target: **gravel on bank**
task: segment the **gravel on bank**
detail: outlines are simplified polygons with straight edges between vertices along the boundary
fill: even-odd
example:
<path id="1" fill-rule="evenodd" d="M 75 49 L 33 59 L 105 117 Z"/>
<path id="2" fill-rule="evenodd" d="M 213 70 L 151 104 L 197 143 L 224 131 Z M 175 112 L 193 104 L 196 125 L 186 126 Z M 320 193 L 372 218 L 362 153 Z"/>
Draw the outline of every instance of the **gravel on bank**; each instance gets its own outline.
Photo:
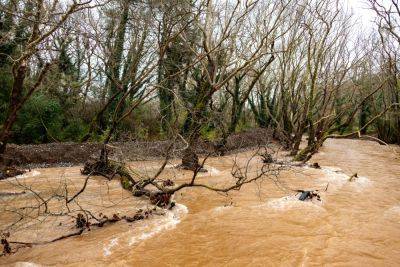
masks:
<path id="1" fill-rule="evenodd" d="M 77 143 L 69 142 L 67 143 L 53 143 L 33 145 L 18 145 L 12 144 L 8 145 L 4 157 L 8 164 L 19 166 L 32 167 L 45 167 L 68 166 L 78 165 L 83 163 L 90 157 L 99 153 L 102 143 Z M 117 142 L 111 143 L 110 146 L 115 157 L 120 157 L 125 161 L 131 161 L 157 159 L 164 157 L 170 144 L 168 139 L 163 141 L 139 141 Z M 234 151 L 254 147 L 272 142 L 271 131 L 264 129 L 255 129 L 231 135 L 227 140 L 226 149 L 228 153 Z M 201 155 L 211 154 L 215 154 L 216 148 L 215 142 L 201 140 L 198 145 L 197 153 Z M 180 157 L 182 152 L 186 144 L 182 141 L 174 144 L 173 157 Z"/>

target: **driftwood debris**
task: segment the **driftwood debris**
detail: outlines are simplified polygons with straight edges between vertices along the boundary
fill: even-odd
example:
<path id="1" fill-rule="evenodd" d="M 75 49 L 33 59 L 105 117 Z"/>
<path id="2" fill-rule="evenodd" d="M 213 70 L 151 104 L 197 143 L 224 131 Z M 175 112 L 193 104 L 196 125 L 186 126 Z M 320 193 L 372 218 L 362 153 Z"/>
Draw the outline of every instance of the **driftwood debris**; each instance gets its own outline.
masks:
<path id="1" fill-rule="evenodd" d="M 311 200 L 315 198 L 319 201 L 321 201 L 320 194 L 319 196 L 318 190 L 312 191 L 311 189 L 310 191 L 306 190 L 297 190 L 297 192 L 301 193 L 299 197 L 299 200 L 302 201 Z"/>
<path id="2" fill-rule="evenodd" d="M 5 166 L 1 167 L 0 165 L 0 180 L 1 180 L 13 177 L 24 174 L 27 171 L 11 166 Z"/>
<path id="3" fill-rule="evenodd" d="M 274 161 L 273 156 L 269 153 L 266 152 L 261 155 L 262 161 L 263 163 L 268 164 L 273 163 Z"/>
<path id="4" fill-rule="evenodd" d="M 90 231 L 92 227 L 102 227 L 107 224 L 115 223 L 123 220 L 129 223 L 141 220 L 147 219 L 151 216 L 156 215 L 160 216 L 165 215 L 165 211 L 156 208 L 145 210 L 141 209 L 137 210 L 133 216 L 123 216 L 121 217 L 114 213 L 111 218 L 108 217 L 100 213 L 96 223 L 90 223 L 85 215 L 81 213 L 78 213 L 75 219 L 75 226 L 77 229 L 76 231 L 69 233 L 48 241 L 38 242 L 18 242 L 8 241 L 10 234 L 8 233 L 3 233 L 1 236 L 1 245 L 3 246 L 3 250 L 0 254 L 0 257 L 6 255 L 15 253 L 21 248 L 31 247 L 34 245 L 42 245 L 51 243 L 68 238 L 75 236 L 79 236 L 86 231 Z"/>
<path id="5" fill-rule="evenodd" d="M 359 174 L 355 173 L 354 174 L 350 176 L 348 181 L 351 182 L 357 179 L 355 178 L 358 178 L 358 175 Z"/>
<path id="6" fill-rule="evenodd" d="M 316 162 L 312 164 L 311 167 L 317 169 L 321 169 L 321 167 L 318 162 Z"/>
<path id="7" fill-rule="evenodd" d="M 5 236 L 1 239 L 1 243 L 3 246 L 3 255 L 10 254 L 11 252 L 11 247 L 7 239 L 7 236 Z"/>
<path id="8" fill-rule="evenodd" d="M 21 195 L 26 194 L 26 191 L 23 191 L 19 192 L 0 192 L 0 198 L 3 197 L 17 196 Z"/>

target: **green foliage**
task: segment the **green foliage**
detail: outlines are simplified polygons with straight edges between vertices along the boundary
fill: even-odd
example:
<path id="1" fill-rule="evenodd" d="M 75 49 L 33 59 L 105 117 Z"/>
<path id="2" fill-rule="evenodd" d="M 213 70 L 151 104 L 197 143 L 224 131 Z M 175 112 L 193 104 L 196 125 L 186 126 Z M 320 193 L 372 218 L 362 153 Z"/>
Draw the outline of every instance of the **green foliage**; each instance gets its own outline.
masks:
<path id="1" fill-rule="evenodd" d="M 18 119 L 13 128 L 13 135 L 12 142 L 19 143 L 42 143 L 60 141 L 78 141 L 87 130 L 88 125 L 80 118 L 76 118 L 65 115 L 59 100 L 43 93 L 40 92 L 33 95 L 27 102 L 19 114 Z"/>
<path id="2" fill-rule="evenodd" d="M 18 119 L 13 128 L 13 141 L 19 143 L 40 143 L 52 141 L 60 137 L 60 133 L 61 131 L 63 118 L 62 113 L 61 106 L 59 102 L 46 96 L 46 95 L 38 93 L 32 96 L 20 112 Z"/>
<path id="3" fill-rule="evenodd" d="M 253 125 L 250 120 L 248 115 L 247 114 L 243 114 L 241 120 L 239 120 L 239 122 L 236 128 L 236 132 L 240 132 L 245 131 L 249 129 L 253 128 Z M 251 112 L 246 112 L 249 113 Z"/>
<path id="4" fill-rule="evenodd" d="M 80 118 L 76 118 L 78 119 L 74 119 L 67 121 L 67 125 L 62 133 L 62 140 L 65 141 L 76 141 L 80 140 L 87 131 L 88 129 L 88 125 Z"/>
<path id="5" fill-rule="evenodd" d="M 7 109 L 7 105 L 9 100 L 10 90 L 12 86 L 12 80 L 11 69 L 7 67 L 3 67 L 1 68 L 0 69 L 0 117 L 0 122 L 4 121 Z"/>
<path id="6" fill-rule="evenodd" d="M 161 138 L 160 133 L 161 125 L 161 121 L 160 116 L 157 111 L 156 106 L 152 104 L 147 104 L 137 108 L 133 113 L 129 120 L 129 128 L 136 138 L 143 140 L 153 140 Z"/>
<path id="7" fill-rule="evenodd" d="M 67 50 L 69 45 L 69 41 L 65 40 L 61 40 L 61 46 L 59 58 L 58 65 L 59 70 L 66 75 L 70 75 L 73 76 L 76 74 L 77 70 L 73 63 L 72 62 L 70 55 L 69 55 Z"/>
<path id="8" fill-rule="evenodd" d="M 201 134 L 202 138 L 209 141 L 213 141 L 217 139 L 218 136 L 217 131 L 216 129 L 208 127 L 203 127 L 201 130 Z"/>
<path id="9" fill-rule="evenodd" d="M 396 117 L 392 115 L 391 117 L 390 115 L 386 118 L 382 118 L 377 121 L 378 138 L 388 143 L 395 143 L 399 142 L 399 138 L 400 134 L 399 128 L 400 126 L 395 119 L 396 119 Z"/>

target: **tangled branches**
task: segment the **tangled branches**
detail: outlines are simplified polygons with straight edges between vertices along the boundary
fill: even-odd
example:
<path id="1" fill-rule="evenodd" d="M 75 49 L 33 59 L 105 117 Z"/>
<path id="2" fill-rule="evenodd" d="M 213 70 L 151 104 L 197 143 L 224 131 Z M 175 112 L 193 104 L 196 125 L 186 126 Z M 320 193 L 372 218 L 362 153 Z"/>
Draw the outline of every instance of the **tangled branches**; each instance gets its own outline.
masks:
<path id="1" fill-rule="evenodd" d="M 161 165 L 150 173 L 136 171 L 121 161 L 109 159 L 107 150 L 98 160 L 90 159 L 81 170 L 81 174 L 87 175 L 84 180 L 78 179 L 80 186 L 76 187 L 64 177 L 59 185 L 51 192 L 34 187 L 25 180 L 15 179 L 9 183 L 23 190 L 24 194 L 11 195 L 22 202 L 10 202 L 14 207 L 6 208 L 4 212 L 11 214 L 15 220 L 4 226 L 0 231 L 4 233 L 13 231 L 13 241 L 8 237 L 3 238 L 2 242 L 4 255 L 17 251 L 19 247 L 24 247 L 41 244 L 45 244 L 79 235 L 94 228 L 101 228 L 108 224 L 124 221 L 128 223 L 148 218 L 153 215 L 163 215 L 166 209 L 173 209 L 175 204 L 172 200 L 175 193 L 186 188 L 198 187 L 226 195 L 235 190 L 239 190 L 247 184 L 263 179 L 277 177 L 278 173 L 288 165 L 276 160 L 270 147 L 260 146 L 251 152 L 245 153 L 245 157 L 232 156 L 233 162 L 231 172 L 231 178 L 217 183 L 213 180 L 199 179 L 201 172 L 210 156 L 206 156 L 193 171 L 178 169 L 184 175 L 179 179 L 171 177 L 169 168 L 173 165 L 169 158 L 173 151 L 168 153 Z M 31 223 L 35 222 L 40 225 L 44 224 L 48 221 L 59 227 L 59 232 L 54 232 L 55 238 L 34 242 L 24 242 L 18 241 L 18 229 L 31 227 Z M 134 201 L 146 201 L 152 208 L 140 209 L 130 206 L 137 210 L 132 215 L 117 215 L 115 207 L 119 202 L 138 203 Z M 104 198 L 109 199 L 118 187 L 124 196 L 122 199 L 104 204 Z M 105 197 L 97 196 L 94 190 L 105 192 Z M 111 209 L 111 214 L 105 215 L 101 210 Z M 23 198 L 33 199 L 35 203 L 22 201 Z M 66 228 L 61 225 L 72 227 L 73 231 L 69 230 L 65 235 Z M 73 227 L 69 219 L 73 219 Z M 131 211 L 124 210 L 125 214 Z M 96 183 L 90 182 L 96 179 Z M 106 187 L 100 190 L 100 186 Z M 102 179 L 97 176 L 106 177 Z"/>

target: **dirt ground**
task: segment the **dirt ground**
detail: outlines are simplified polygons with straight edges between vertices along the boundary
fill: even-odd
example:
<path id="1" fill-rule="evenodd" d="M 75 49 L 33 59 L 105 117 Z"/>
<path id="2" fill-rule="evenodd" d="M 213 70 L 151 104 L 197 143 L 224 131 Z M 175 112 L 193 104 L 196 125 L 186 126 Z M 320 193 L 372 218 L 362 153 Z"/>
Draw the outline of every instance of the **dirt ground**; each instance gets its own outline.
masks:
<path id="1" fill-rule="evenodd" d="M 8 145 L 4 157 L 5 161 L 10 165 L 26 167 L 45 167 L 68 166 L 78 165 L 84 163 L 90 156 L 95 155 L 101 150 L 101 143 L 70 143 L 53 143 L 34 145 L 18 145 L 12 144 Z M 116 157 L 125 161 L 130 161 L 163 158 L 171 141 L 153 141 L 149 142 L 141 141 L 130 141 L 128 142 L 117 142 L 110 144 Z M 261 144 L 265 144 L 272 141 L 271 135 L 271 131 L 264 129 L 256 129 L 231 135 L 227 140 L 226 149 L 227 153 L 247 148 L 254 147 Z M 196 152 L 201 155 L 211 154 L 215 154 L 215 143 L 207 141 L 200 141 Z M 173 157 L 180 157 L 185 145 L 182 141 L 174 144 Z"/>

